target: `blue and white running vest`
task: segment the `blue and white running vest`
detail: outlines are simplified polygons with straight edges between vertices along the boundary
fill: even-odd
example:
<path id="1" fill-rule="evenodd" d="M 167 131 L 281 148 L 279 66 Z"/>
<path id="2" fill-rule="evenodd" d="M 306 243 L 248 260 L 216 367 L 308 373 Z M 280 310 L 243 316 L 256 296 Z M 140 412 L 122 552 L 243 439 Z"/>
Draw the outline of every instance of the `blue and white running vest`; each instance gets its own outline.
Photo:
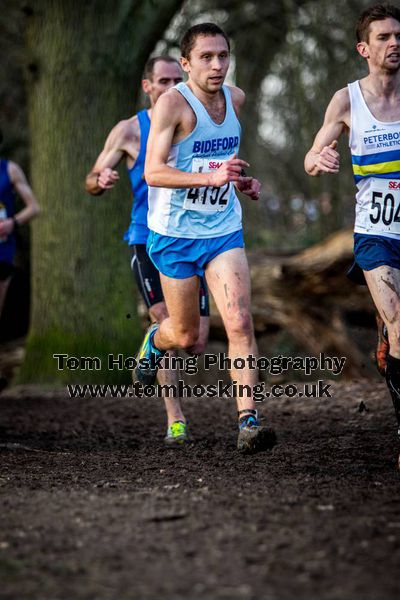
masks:
<path id="1" fill-rule="evenodd" d="M 240 230 L 242 226 L 242 215 L 241 206 L 232 183 L 219 187 L 211 187 L 176 189 L 159 188 L 149 186 L 149 204 L 148 225 L 151 230 L 163 235 L 190 239 L 219 237 Z M 189 173 L 213 171 L 239 151 L 241 128 L 233 107 L 229 87 L 223 86 L 226 103 L 226 113 L 224 121 L 219 125 L 213 121 L 204 106 L 185 83 L 179 83 L 174 89 L 181 93 L 194 111 L 197 121 L 195 128 L 187 137 L 171 147 L 167 165 Z"/>
<path id="2" fill-rule="evenodd" d="M 124 239 L 129 245 L 146 244 L 149 231 L 147 224 L 148 202 L 148 187 L 144 177 L 144 169 L 146 154 L 146 150 L 150 127 L 150 120 L 146 109 L 137 113 L 140 130 L 140 148 L 138 156 L 133 167 L 128 171 L 134 198 L 131 214 L 131 222 L 128 231 L 124 234 Z"/>
<path id="3" fill-rule="evenodd" d="M 364 234 L 381 235 L 400 240 L 400 120 L 395 122 L 381 122 L 374 117 L 368 107 L 364 98 L 358 81 L 348 84 L 351 108 L 351 121 L 349 145 L 351 150 L 353 171 L 358 191 L 356 195 L 356 209 L 355 232 Z"/>

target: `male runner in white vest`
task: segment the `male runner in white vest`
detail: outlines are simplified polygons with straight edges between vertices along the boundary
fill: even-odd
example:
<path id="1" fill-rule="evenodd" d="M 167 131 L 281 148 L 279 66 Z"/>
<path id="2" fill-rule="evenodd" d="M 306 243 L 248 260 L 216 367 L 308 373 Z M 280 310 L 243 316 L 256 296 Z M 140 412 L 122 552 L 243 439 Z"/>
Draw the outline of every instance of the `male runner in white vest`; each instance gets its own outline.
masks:
<path id="1" fill-rule="evenodd" d="M 221 314 L 228 337 L 230 358 L 258 356 L 251 315 L 249 270 L 244 249 L 240 204 L 233 186 L 256 201 L 260 192 L 260 182 L 242 174 L 242 170 L 250 165 L 237 157 L 240 140 L 240 126 L 237 115 L 244 102 L 244 94 L 240 89 L 223 85 L 230 61 L 229 42 L 224 32 L 211 22 L 193 26 L 184 36 L 181 43 L 181 65 L 188 75 L 188 81 L 177 85 L 158 100 L 153 113 L 144 175 L 149 186 L 149 210 L 148 223 L 150 230 L 147 246 L 150 256 L 159 271 L 169 315 L 160 325 L 154 324 L 147 332 L 138 357 L 146 358 L 151 367 L 136 369 L 137 378 L 147 384 L 153 383 L 157 373 L 156 360 L 171 348 L 190 349 L 197 341 L 199 334 L 199 311 L 197 299 L 200 277 L 205 274 L 207 284 Z M 245 452 L 253 452 L 274 444 L 273 431 L 260 425 L 252 394 L 237 397 L 239 417 L 238 450 Z M 258 378 L 257 370 L 247 368 L 231 370 L 231 379 L 252 389 Z"/>
<path id="2" fill-rule="evenodd" d="M 305 168 L 308 174 L 315 176 L 324 173 L 339 173 L 340 158 L 336 148 L 338 137 L 344 132 L 348 132 L 355 181 L 358 189 L 357 194 L 354 246 L 356 264 L 362 269 L 373 300 L 387 328 L 390 350 L 387 358 L 386 379 L 391 394 L 400 431 L 400 9 L 392 5 L 377 4 L 364 11 L 357 24 L 357 49 L 360 55 L 367 60 L 369 75 L 336 92 L 327 108 L 324 123 L 305 159 Z"/>

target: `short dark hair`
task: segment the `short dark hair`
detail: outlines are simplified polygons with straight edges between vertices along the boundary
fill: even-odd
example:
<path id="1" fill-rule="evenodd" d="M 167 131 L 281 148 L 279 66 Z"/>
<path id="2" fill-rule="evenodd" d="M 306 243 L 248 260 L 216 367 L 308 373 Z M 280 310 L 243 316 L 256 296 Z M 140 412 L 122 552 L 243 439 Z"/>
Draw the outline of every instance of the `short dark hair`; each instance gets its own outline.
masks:
<path id="1" fill-rule="evenodd" d="M 228 49 L 230 52 L 230 43 L 228 38 L 224 31 L 220 27 L 213 23 L 201 23 L 190 28 L 184 35 L 181 41 L 180 47 L 181 51 L 181 56 L 187 59 L 189 59 L 191 51 L 195 44 L 197 37 L 202 36 L 215 36 L 220 35 L 224 38 L 227 43 Z"/>
<path id="2" fill-rule="evenodd" d="M 357 42 L 369 42 L 369 27 L 372 22 L 388 18 L 392 18 L 400 22 L 400 8 L 390 4 L 375 4 L 362 12 L 356 26 L 356 32 Z"/>
<path id="3" fill-rule="evenodd" d="M 153 76 L 154 72 L 154 68 L 157 62 L 163 61 L 169 63 L 176 63 L 180 67 L 179 61 L 175 58 L 168 55 L 160 55 L 149 58 L 144 67 L 143 75 L 143 79 L 147 79 L 151 80 Z"/>

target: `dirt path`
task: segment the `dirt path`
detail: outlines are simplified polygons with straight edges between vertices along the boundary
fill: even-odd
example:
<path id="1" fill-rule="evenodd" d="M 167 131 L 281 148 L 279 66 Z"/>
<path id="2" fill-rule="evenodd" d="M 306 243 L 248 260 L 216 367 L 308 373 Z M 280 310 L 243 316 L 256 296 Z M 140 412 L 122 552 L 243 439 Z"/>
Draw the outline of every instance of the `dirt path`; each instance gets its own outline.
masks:
<path id="1" fill-rule="evenodd" d="M 396 465 L 398 447 L 392 410 L 384 385 L 367 383 L 335 384 L 332 400 L 273 400 L 266 407 L 279 435 L 279 445 L 271 452 L 243 458 L 235 452 L 234 406 L 230 400 L 186 401 L 186 408 L 192 427 L 193 443 L 181 451 L 163 449 L 164 414 L 157 401 L 68 400 L 63 392 L 17 389 L 1 395 L 0 554 L 0 597 L 8 599 L 134 599 L 287 600 L 399 599 L 400 595 L 399 570 L 400 560 L 400 478 Z M 370 410 L 358 412 L 361 399 Z"/>

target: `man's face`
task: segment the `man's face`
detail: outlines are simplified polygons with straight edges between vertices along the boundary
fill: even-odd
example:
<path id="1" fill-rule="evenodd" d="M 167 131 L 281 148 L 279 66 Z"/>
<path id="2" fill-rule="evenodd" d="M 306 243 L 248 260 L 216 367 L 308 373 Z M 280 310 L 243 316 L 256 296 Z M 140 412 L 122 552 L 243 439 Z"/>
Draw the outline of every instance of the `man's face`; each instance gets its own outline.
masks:
<path id="1" fill-rule="evenodd" d="M 196 38 L 194 47 L 192 48 L 189 59 L 183 58 L 181 60 L 182 67 L 189 75 L 190 79 L 204 91 L 210 93 L 218 92 L 221 88 L 228 70 L 230 61 L 230 56 L 227 43 L 223 36 L 220 35 L 210 36 L 201 35 Z"/>
<path id="2" fill-rule="evenodd" d="M 142 82 L 143 91 L 149 96 L 151 106 L 154 106 L 159 97 L 166 91 L 183 80 L 182 71 L 178 63 L 159 60 L 154 66 L 152 77 L 151 79 L 144 79 Z"/>
<path id="3" fill-rule="evenodd" d="M 370 68 L 378 69 L 387 73 L 394 73 L 398 71 L 400 67 L 400 23 L 391 17 L 383 20 L 373 21 L 370 25 L 368 42 L 362 42 L 357 45 L 358 52 L 365 58 L 368 59 Z"/>

